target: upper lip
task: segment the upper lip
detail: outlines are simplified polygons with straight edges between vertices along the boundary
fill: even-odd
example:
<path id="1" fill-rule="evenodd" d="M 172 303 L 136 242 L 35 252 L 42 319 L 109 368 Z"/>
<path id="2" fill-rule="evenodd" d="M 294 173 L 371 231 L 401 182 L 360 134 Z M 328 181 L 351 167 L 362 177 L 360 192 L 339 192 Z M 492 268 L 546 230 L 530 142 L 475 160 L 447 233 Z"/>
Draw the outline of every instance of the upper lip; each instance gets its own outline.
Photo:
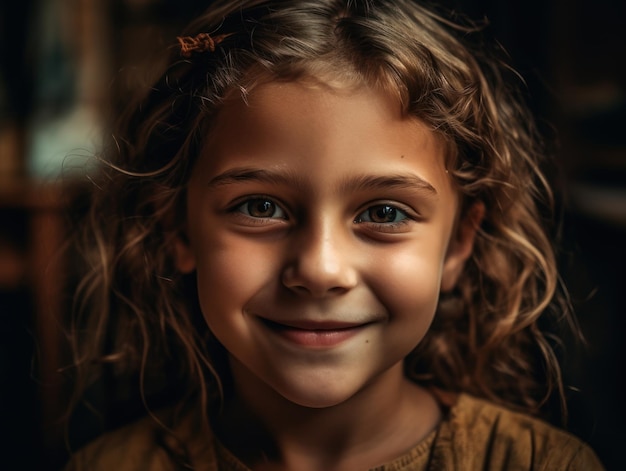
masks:
<path id="1" fill-rule="evenodd" d="M 275 327 L 290 328 L 302 330 L 319 331 L 327 330 L 329 331 L 353 328 L 362 326 L 370 322 L 350 322 L 346 321 L 320 320 L 274 320 L 260 317 L 260 319 L 265 323 Z"/>

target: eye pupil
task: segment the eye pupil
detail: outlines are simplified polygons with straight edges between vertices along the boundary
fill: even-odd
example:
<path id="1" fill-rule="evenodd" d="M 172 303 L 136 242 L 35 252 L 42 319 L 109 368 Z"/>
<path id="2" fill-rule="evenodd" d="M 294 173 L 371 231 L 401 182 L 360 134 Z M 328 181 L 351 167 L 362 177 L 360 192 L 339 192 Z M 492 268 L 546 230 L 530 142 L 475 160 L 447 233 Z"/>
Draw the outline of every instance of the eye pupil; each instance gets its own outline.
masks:
<path id="1" fill-rule="evenodd" d="M 372 221 L 377 223 L 392 222 L 396 219 L 397 211 L 395 207 L 384 205 L 375 207 L 370 210 L 370 217 Z"/>
<path id="2" fill-rule="evenodd" d="M 276 209 L 275 205 L 271 200 L 255 200 L 248 203 L 248 210 L 251 216 L 256 217 L 271 217 L 274 213 Z"/>

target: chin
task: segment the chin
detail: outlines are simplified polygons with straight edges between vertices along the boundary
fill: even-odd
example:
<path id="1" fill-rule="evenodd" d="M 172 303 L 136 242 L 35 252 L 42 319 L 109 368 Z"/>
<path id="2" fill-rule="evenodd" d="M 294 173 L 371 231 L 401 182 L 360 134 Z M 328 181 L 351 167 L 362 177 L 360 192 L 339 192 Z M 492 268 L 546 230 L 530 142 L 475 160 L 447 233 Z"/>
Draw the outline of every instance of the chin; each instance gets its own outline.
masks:
<path id="1" fill-rule="evenodd" d="M 343 403 L 350 399 L 355 394 L 344 390 L 333 391 L 329 388 L 325 389 L 319 383 L 313 391 L 310 387 L 303 389 L 289 388 L 289 390 L 277 390 L 275 391 L 286 400 L 298 406 L 314 409 L 321 409 L 333 407 Z"/>

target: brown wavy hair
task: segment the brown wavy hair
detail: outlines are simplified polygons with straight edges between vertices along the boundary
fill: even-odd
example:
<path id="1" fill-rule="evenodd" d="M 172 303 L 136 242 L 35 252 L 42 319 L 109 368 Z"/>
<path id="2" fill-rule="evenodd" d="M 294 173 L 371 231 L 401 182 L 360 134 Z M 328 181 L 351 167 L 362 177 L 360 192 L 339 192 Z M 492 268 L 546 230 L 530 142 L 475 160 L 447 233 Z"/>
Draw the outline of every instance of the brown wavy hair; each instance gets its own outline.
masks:
<path id="1" fill-rule="evenodd" d="M 171 246 L 185 219 L 185 186 L 215 116 L 226 99 L 234 93 L 249 94 L 259 83 L 313 78 L 338 87 L 365 84 L 396 96 L 405 114 L 426 122 L 447 144 L 449 151 L 447 166 L 463 199 L 463 212 L 479 201 L 485 206 L 485 217 L 479 228 L 473 252 L 453 293 L 442 296 L 432 329 L 406 361 L 406 374 L 421 384 L 458 392 L 463 391 L 535 414 L 553 394 L 563 396 L 561 375 L 550 331 L 542 319 L 569 315 L 557 303 L 558 280 L 554 251 L 544 226 L 552 197 L 542 170 L 545 151 L 522 97 L 517 75 L 481 42 L 479 28 L 465 20 L 451 20 L 410 0 L 230 0 L 216 2 L 181 35 L 194 37 L 203 32 L 220 39 L 205 50 L 187 51 L 172 45 L 163 75 L 124 115 L 103 155 L 78 243 L 88 265 L 78 292 L 73 336 L 76 366 L 79 372 L 77 398 L 103 367 L 121 381 L 133 381 L 140 386 L 144 400 L 176 383 L 177 399 L 196 398 L 208 409 L 218 403 L 227 374 L 223 349 L 212 337 L 199 312 L 194 278 L 176 273 Z"/>

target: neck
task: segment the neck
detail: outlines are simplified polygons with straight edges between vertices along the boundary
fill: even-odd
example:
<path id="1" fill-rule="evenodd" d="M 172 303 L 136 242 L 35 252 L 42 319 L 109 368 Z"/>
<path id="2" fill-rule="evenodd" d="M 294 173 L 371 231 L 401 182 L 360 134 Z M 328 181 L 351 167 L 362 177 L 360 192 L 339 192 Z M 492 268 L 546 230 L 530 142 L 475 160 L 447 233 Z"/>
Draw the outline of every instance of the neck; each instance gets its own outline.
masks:
<path id="1" fill-rule="evenodd" d="M 217 424 L 216 431 L 225 445 L 246 464 L 257 469 L 339 470 L 366 469 L 388 462 L 401 455 L 425 438 L 440 420 L 439 408 L 430 393 L 404 378 L 401 363 L 387 370 L 351 398 L 335 406 L 320 408 L 304 407 L 287 400 L 253 375 L 237 371 L 244 366 L 233 364 L 236 396 L 231 400 Z"/>

